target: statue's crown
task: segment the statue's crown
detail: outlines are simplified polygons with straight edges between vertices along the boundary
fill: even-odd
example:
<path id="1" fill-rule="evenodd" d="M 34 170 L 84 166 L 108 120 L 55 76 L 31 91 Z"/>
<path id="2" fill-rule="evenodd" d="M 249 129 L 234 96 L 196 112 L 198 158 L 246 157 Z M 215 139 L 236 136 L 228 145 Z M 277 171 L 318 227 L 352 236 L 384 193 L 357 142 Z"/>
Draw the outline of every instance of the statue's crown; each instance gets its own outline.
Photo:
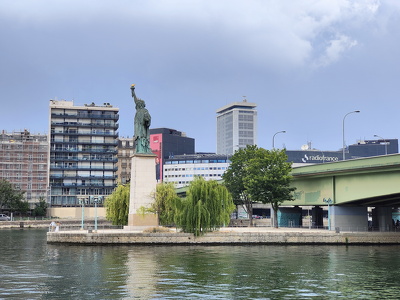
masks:
<path id="1" fill-rule="evenodd" d="M 138 100 L 137 98 L 137 105 L 141 105 L 141 106 L 145 107 L 145 101 L 139 98 Z"/>

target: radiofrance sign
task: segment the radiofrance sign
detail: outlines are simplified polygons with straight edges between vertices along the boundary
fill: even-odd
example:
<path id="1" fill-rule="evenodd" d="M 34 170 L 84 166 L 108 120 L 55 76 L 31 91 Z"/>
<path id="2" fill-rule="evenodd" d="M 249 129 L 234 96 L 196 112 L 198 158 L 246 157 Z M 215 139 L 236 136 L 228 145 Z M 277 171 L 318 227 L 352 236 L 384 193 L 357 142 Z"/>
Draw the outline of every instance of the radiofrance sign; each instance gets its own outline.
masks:
<path id="1" fill-rule="evenodd" d="M 320 163 L 335 162 L 340 161 L 342 156 L 342 152 L 340 151 L 321 151 L 301 150 L 286 150 L 286 154 L 288 155 L 288 161 L 295 163 L 304 163 L 313 164 Z"/>
<path id="2" fill-rule="evenodd" d="M 321 155 L 310 155 L 304 154 L 303 158 L 301 159 L 303 163 L 308 163 L 319 162 L 317 163 L 324 162 L 334 162 L 339 160 L 338 157 L 329 156 Z"/>

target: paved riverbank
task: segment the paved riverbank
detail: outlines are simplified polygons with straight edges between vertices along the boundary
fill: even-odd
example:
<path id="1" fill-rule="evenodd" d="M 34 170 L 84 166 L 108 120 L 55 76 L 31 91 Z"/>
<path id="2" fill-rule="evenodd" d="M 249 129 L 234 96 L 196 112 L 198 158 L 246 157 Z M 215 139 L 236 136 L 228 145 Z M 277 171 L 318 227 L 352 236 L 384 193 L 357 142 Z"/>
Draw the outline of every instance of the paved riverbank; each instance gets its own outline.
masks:
<path id="1" fill-rule="evenodd" d="M 152 233 L 143 231 L 141 228 L 135 228 L 116 230 L 99 230 L 95 232 L 88 230 L 52 232 L 47 232 L 47 243 L 62 243 L 91 245 L 98 244 L 117 244 L 140 245 L 222 245 L 271 244 L 330 244 L 334 245 L 385 244 L 400 244 L 400 232 L 342 232 L 338 233 L 334 231 L 296 228 L 282 228 L 276 229 L 268 227 L 245 228 L 225 227 L 218 231 L 205 234 L 204 236 L 196 237 L 192 234 L 177 232 L 173 230 L 169 232 L 156 232 Z"/>

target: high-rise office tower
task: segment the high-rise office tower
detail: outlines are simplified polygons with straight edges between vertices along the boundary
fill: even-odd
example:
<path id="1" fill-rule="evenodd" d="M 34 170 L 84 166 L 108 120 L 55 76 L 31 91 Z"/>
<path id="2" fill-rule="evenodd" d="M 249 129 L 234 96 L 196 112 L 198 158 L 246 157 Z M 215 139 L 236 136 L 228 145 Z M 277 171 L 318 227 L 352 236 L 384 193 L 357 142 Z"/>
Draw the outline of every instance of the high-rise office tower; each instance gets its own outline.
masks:
<path id="1" fill-rule="evenodd" d="M 257 145 L 257 117 L 256 104 L 247 102 L 247 100 L 243 100 L 243 102 L 234 102 L 223 107 L 217 110 L 217 154 L 225 154 L 229 155 L 234 153 L 238 149 L 246 147 L 246 145 Z"/>
<path id="2" fill-rule="evenodd" d="M 49 134 L 50 138 L 49 161 L 49 178 L 51 206 L 77 206 L 83 201 L 90 206 L 96 204 L 102 205 L 103 198 L 112 193 L 116 185 L 118 131 L 118 109 L 107 103 L 99 107 L 93 103 L 82 106 L 74 106 L 73 101 L 64 101 L 50 100 L 50 127 Z"/>

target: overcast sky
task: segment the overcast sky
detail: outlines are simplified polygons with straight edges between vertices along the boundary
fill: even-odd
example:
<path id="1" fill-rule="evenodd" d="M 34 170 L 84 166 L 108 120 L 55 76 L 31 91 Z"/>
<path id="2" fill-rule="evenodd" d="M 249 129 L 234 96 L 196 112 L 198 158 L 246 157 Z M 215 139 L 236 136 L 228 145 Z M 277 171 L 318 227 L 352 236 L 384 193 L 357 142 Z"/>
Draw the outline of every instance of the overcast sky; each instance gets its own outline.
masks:
<path id="1" fill-rule="evenodd" d="M 385 138 L 399 138 L 400 98 L 400 1 L 396 0 L 201 0 L 35 0 L 0 0 L 0 73 L 1 129 L 9 131 L 26 129 L 38 133 L 48 133 L 48 107 L 50 99 L 73 100 L 75 105 L 109 102 L 120 109 L 120 136 L 132 136 L 135 110 L 130 92 L 130 85 L 135 82 L 137 96 L 144 99 L 152 117 L 152 128 L 166 127 L 185 132 L 196 141 L 196 152 L 216 152 L 216 110 L 231 102 L 242 101 L 243 97 L 258 105 L 258 147 L 271 148 L 273 134 L 284 129 L 287 133 L 275 136 L 275 146 L 295 150 L 310 141 L 314 148 L 322 150 L 339 150 L 342 145 L 342 121 L 347 113 L 358 109 L 361 113 L 348 115 L 345 120 L 345 138 L 348 145 L 363 139 L 374 139 L 374 133 Z"/>

